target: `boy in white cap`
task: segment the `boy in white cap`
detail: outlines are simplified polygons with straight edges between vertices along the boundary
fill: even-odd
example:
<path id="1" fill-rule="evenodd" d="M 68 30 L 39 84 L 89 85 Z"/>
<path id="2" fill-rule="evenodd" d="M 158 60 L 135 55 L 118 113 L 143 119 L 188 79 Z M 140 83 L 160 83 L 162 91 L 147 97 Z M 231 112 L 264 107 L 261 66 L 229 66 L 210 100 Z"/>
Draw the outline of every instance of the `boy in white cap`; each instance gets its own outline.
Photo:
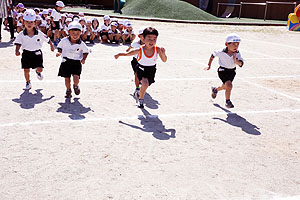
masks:
<path id="1" fill-rule="evenodd" d="M 138 62 L 137 59 L 137 55 L 134 55 L 132 60 L 131 63 L 134 74 L 135 84 L 136 88 L 134 94 L 135 99 L 136 97 L 136 101 L 138 101 L 139 97 L 140 86 L 140 82 L 137 76 L 136 70 L 137 72 L 137 66 Z M 143 32 L 145 28 L 146 27 L 141 27 L 139 30 L 138 34 L 139 40 L 132 43 L 126 51 L 127 52 L 128 52 L 132 49 L 138 49 L 144 44 L 141 39 Z"/>
<path id="2" fill-rule="evenodd" d="M 156 64 L 158 56 L 160 57 L 163 62 L 167 62 L 167 58 L 164 47 L 157 47 L 156 44 L 157 39 L 158 35 L 158 31 L 155 28 L 149 27 L 143 31 L 142 40 L 145 44 L 140 47 L 139 49 L 130 51 L 131 52 L 125 53 L 121 53 L 117 54 L 114 56 L 117 60 L 119 56 L 130 56 L 137 55 L 137 59 L 138 63 L 136 67 L 137 72 L 137 76 L 142 85 L 140 90 L 140 94 L 138 102 L 138 108 L 144 108 L 144 96 L 148 87 L 153 83 L 155 82 Z"/>
<path id="3" fill-rule="evenodd" d="M 30 68 L 36 69 L 36 73 L 39 80 L 44 79 L 41 73 L 43 70 L 43 58 L 41 48 L 44 41 L 50 43 L 51 51 L 54 51 L 54 47 L 52 43 L 49 38 L 47 38 L 45 34 L 35 28 L 36 15 L 34 10 L 30 9 L 24 13 L 24 21 L 25 29 L 19 34 L 14 42 L 16 46 L 15 53 L 16 57 L 20 55 L 20 48 L 22 47 L 23 51 L 21 60 L 22 66 L 24 70 L 24 75 L 26 80 L 26 84 L 25 89 L 27 90 L 31 89 L 30 74 Z"/>
<path id="4" fill-rule="evenodd" d="M 52 10 L 51 17 L 51 29 L 48 31 L 54 31 L 54 42 L 53 42 L 56 47 L 57 44 L 60 40 L 60 29 L 61 15 L 60 11 L 65 7 L 64 3 L 61 1 L 57 1 L 56 4 L 55 9 Z"/>
<path id="5" fill-rule="evenodd" d="M 86 22 L 86 26 L 82 35 L 82 40 L 86 42 L 87 41 L 91 42 L 90 43 L 90 44 L 94 44 L 95 35 L 93 31 L 92 30 L 92 21 L 91 19 L 87 19 Z"/>
<path id="6" fill-rule="evenodd" d="M 108 33 L 110 29 L 110 17 L 107 15 L 105 15 L 103 19 L 104 19 L 104 23 L 100 28 L 100 32 L 101 42 L 103 43 L 107 43 L 108 41 Z"/>
<path id="7" fill-rule="evenodd" d="M 112 22 L 110 26 L 111 26 L 111 28 L 108 33 L 110 43 L 114 43 L 119 44 L 121 36 L 121 34 L 119 30 L 117 29 L 118 25 L 117 22 Z"/>
<path id="8" fill-rule="evenodd" d="M 134 32 L 131 24 L 129 22 L 126 26 L 126 28 L 123 32 L 122 36 L 123 44 L 130 43 L 132 43 L 136 37 L 135 33 Z"/>
<path id="9" fill-rule="evenodd" d="M 227 35 L 225 44 L 226 48 L 218 51 L 214 51 L 211 56 L 209 60 L 208 67 L 205 68 L 205 70 L 209 70 L 211 68 L 211 64 L 215 56 L 219 57 L 219 63 L 220 67 L 218 69 L 218 75 L 221 80 L 223 84 L 221 86 L 217 87 L 212 87 L 212 95 L 211 95 L 213 99 L 216 98 L 218 91 L 225 90 L 225 97 L 226 101 L 225 106 L 228 108 L 233 108 L 234 106 L 230 99 L 232 88 L 233 87 L 232 83 L 236 74 L 236 64 L 240 67 L 242 67 L 244 63 L 243 59 L 241 56 L 240 52 L 238 50 L 239 45 L 241 41 L 240 36 L 234 33 Z"/>
<path id="10" fill-rule="evenodd" d="M 84 64 L 89 52 L 89 51 L 85 43 L 80 39 L 82 30 L 81 24 L 75 21 L 74 21 L 69 24 L 68 28 L 69 32 L 69 36 L 62 39 L 59 43 L 57 47 L 59 52 L 55 56 L 62 56 L 62 62 L 60 66 L 58 76 L 65 77 L 66 94 L 65 98 L 72 98 L 71 81 L 71 76 L 73 76 L 73 88 L 76 95 L 80 95 L 79 81 L 82 69 L 82 64 Z"/>

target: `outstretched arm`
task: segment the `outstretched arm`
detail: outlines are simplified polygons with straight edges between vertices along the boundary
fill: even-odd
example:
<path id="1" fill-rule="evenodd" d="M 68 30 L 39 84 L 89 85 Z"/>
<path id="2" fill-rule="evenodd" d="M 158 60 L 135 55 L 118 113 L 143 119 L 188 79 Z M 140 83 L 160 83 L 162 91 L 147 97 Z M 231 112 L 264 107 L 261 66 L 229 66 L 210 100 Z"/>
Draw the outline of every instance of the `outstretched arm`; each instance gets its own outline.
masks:
<path id="1" fill-rule="evenodd" d="M 132 56 L 138 54 L 139 54 L 140 50 L 138 48 L 137 50 L 133 50 L 129 52 L 125 53 L 119 53 L 115 55 L 114 54 L 115 59 L 117 59 L 121 56 Z"/>
<path id="2" fill-rule="evenodd" d="M 157 50 L 160 57 L 163 62 L 166 62 L 167 60 L 167 55 L 166 57 L 165 49 L 162 47 L 157 47 Z"/>
<path id="3" fill-rule="evenodd" d="M 16 44 L 15 54 L 16 56 L 20 56 L 20 51 L 19 51 L 21 47 L 21 44 Z"/>
<path id="4" fill-rule="evenodd" d="M 213 59 L 214 61 L 214 57 L 212 54 L 211 56 L 208 63 L 208 67 L 204 68 L 204 70 L 210 70 Z"/>

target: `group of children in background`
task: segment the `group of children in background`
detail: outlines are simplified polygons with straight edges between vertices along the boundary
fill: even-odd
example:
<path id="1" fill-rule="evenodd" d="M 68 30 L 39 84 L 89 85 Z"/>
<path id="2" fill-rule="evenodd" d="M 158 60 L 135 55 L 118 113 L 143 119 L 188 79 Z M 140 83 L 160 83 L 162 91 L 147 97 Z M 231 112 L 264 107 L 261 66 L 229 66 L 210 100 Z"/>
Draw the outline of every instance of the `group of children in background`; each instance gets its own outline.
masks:
<path id="1" fill-rule="evenodd" d="M 76 16 L 67 15 L 65 20 L 62 19 L 60 11 L 64 6 L 63 1 L 57 1 L 55 9 L 51 11 L 50 20 L 50 24 L 48 24 L 49 14 L 43 11 L 41 17 L 38 10 L 27 9 L 23 14 L 22 9 L 18 10 L 22 13 L 22 27 L 15 41 L 16 48 L 15 55 L 20 56 L 20 47 L 23 51 L 21 61 L 26 81 L 25 91 L 31 89 L 30 74 L 30 69 L 35 69 L 38 79 L 42 81 L 43 61 L 41 48 L 44 41 L 50 44 L 51 51 L 54 51 L 54 45 L 56 45 L 58 51 L 55 56 L 62 56 L 62 61 L 59 69 L 58 76 L 64 77 L 66 89 L 66 98 L 72 98 L 71 76 L 73 79 L 73 90 L 76 95 L 80 95 L 79 81 L 83 65 L 89 53 L 87 46 L 83 41 L 92 41 L 98 38 L 102 43 L 109 42 L 119 43 L 121 41 L 130 43 L 135 39 L 135 35 L 129 22 L 121 23 L 117 20 L 111 20 L 108 16 L 104 16 L 104 24 L 99 27 L 99 23 L 97 19 L 89 20 L 84 20 L 83 12 Z M 167 61 L 166 53 L 164 48 L 156 46 L 158 31 L 154 28 L 149 27 L 145 28 L 140 28 L 138 35 L 139 39 L 131 44 L 125 53 L 119 53 L 115 55 L 116 60 L 121 56 L 133 56 L 131 63 L 135 78 L 135 95 L 139 108 L 144 108 L 144 96 L 148 87 L 155 82 L 156 64 L 158 55 L 163 62 Z M 216 98 L 218 92 L 225 89 L 226 108 L 234 108 L 230 98 L 232 87 L 232 82 L 235 76 L 236 65 L 243 67 L 243 60 L 238 50 L 239 44 L 241 40 L 239 36 L 235 34 L 231 34 L 227 36 L 225 44 L 226 48 L 219 51 L 214 51 L 209 60 L 208 67 L 204 69 L 208 71 L 215 56 L 219 56 L 219 62 L 218 75 L 222 82 L 221 87 L 212 87 L 212 98 Z M 44 31 L 41 27 L 43 23 L 37 22 L 40 17 L 45 20 L 48 25 Z M 52 44 L 51 39 L 45 35 L 52 36 L 54 41 Z M 19 4 L 17 8 L 23 8 Z"/>
<path id="2" fill-rule="evenodd" d="M 93 44 L 97 41 L 104 43 L 117 43 L 115 44 L 124 43 L 122 44 L 131 43 L 136 37 L 136 36 L 133 30 L 132 25 L 129 20 L 122 20 L 110 17 L 106 15 L 103 19 L 103 23 L 102 26 L 97 18 L 87 18 L 82 11 L 77 15 L 65 13 L 61 13 L 61 11 L 65 6 L 62 1 L 57 1 L 54 9 L 44 9 L 34 8 L 36 15 L 36 28 L 51 38 L 55 46 L 57 45 L 60 40 L 68 35 L 68 26 L 73 20 L 78 21 L 82 25 L 82 29 L 81 38 L 84 42 L 88 42 Z M 24 16 L 26 9 L 22 3 L 19 3 L 14 9 L 14 25 L 15 29 L 18 33 L 24 30 Z M 3 21 L 6 28 L 8 24 L 7 21 Z"/>

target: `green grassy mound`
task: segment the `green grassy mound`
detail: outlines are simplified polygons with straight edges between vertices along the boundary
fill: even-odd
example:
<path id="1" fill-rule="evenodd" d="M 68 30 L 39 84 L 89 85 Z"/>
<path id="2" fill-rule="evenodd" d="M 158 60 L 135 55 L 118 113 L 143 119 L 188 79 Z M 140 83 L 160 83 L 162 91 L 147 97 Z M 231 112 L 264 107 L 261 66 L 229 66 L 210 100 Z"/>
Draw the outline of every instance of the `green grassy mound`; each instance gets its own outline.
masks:
<path id="1" fill-rule="evenodd" d="M 126 0 L 126 3 L 122 11 L 124 15 L 146 17 L 165 18 L 169 19 L 188 20 L 215 21 L 221 21 L 221 19 L 214 16 L 186 2 L 178 0 Z"/>

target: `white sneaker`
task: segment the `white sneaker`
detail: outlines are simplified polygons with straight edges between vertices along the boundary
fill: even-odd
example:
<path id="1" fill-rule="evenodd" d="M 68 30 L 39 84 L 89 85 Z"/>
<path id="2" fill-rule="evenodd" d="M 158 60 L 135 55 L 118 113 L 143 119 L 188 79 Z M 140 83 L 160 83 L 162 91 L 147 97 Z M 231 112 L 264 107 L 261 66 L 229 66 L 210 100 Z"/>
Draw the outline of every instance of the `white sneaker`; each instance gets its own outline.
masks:
<path id="1" fill-rule="evenodd" d="M 36 70 L 37 77 L 39 80 L 43 80 L 43 76 L 41 72 L 37 72 Z"/>
<path id="2" fill-rule="evenodd" d="M 26 82 L 26 86 L 25 86 L 24 90 L 30 90 L 31 88 L 32 87 L 30 82 Z"/>

